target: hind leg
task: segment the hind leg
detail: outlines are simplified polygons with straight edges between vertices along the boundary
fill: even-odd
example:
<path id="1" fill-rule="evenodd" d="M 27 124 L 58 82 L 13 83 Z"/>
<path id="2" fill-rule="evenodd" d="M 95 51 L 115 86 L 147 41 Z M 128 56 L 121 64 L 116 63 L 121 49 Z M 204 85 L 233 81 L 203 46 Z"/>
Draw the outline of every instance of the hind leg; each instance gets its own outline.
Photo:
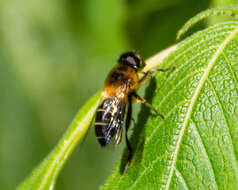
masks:
<path id="1" fill-rule="evenodd" d="M 126 144 L 129 152 L 128 161 L 130 162 L 132 158 L 133 154 L 133 150 L 129 141 L 128 136 L 128 131 L 130 126 L 132 115 L 132 97 L 130 94 L 128 97 L 128 108 L 127 113 L 126 122 L 125 126 L 126 130 L 125 136 L 126 140 Z"/>

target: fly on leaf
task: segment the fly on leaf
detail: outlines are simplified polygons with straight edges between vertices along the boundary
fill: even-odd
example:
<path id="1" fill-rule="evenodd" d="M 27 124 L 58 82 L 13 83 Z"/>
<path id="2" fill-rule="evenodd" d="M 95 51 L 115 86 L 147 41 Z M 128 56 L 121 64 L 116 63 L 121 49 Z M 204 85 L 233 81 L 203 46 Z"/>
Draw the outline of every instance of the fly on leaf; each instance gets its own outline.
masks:
<path id="1" fill-rule="evenodd" d="M 117 145 L 121 142 L 122 133 L 122 129 L 125 119 L 125 126 L 126 132 L 125 134 L 126 142 L 129 152 L 128 161 L 130 162 L 133 155 L 133 150 L 130 144 L 127 133 L 129 128 L 132 114 L 132 101 L 134 98 L 137 102 L 142 103 L 154 110 L 162 119 L 165 119 L 163 115 L 159 112 L 149 103 L 145 99 L 141 97 L 136 93 L 140 85 L 144 83 L 147 78 L 153 71 L 146 72 L 140 80 L 138 74 L 145 66 L 145 62 L 137 52 L 131 51 L 132 52 L 127 52 L 121 55 L 116 66 L 110 72 L 105 81 L 102 97 L 101 103 L 97 110 L 95 124 L 95 131 L 97 139 L 100 145 L 104 147 L 104 146 L 108 145 L 111 140 Z M 170 69 L 174 69 L 174 66 L 166 69 L 158 69 L 158 71 L 166 71 Z M 127 113 L 126 120 L 125 117 L 125 113 Z"/>

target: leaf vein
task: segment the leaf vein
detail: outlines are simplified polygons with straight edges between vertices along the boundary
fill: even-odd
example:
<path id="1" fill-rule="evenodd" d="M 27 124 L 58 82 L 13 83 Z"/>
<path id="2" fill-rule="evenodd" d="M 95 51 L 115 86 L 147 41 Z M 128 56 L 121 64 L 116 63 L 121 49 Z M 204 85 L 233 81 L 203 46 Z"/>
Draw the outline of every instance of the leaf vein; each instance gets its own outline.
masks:
<path id="1" fill-rule="evenodd" d="M 183 190 L 189 190 L 188 184 L 187 183 L 185 179 L 182 174 L 181 174 L 177 168 L 175 168 L 175 173 L 178 178 L 179 180 L 180 178 L 180 180 L 183 184 L 186 189 Z"/>
<path id="2" fill-rule="evenodd" d="M 172 161 L 172 163 L 170 171 L 168 178 L 168 180 L 166 184 L 166 188 L 164 189 L 168 190 L 171 183 L 171 181 L 173 174 L 175 166 L 175 163 L 177 159 L 178 153 L 186 127 L 191 116 L 194 105 L 203 86 L 205 82 L 208 77 L 208 75 L 211 70 L 216 62 L 217 59 L 224 48 L 227 44 L 238 32 L 238 27 L 236 27 L 230 34 L 221 44 L 221 45 L 211 58 L 210 62 L 204 71 L 204 73 L 199 82 L 197 88 L 196 88 L 190 104 L 182 126 L 181 131 L 179 135 L 178 141 L 176 145 L 175 150 Z M 156 163 L 158 159 L 155 159 L 149 166 L 148 165 L 139 177 L 138 177 L 130 189 L 132 189 L 139 180 L 146 172 L 152 166 Z"/>
<path id="3" fill-rule="evenodd" d="M 168 114 L 164 117 L 167 118 L 172 114 L 174 110 L 178 108 L 178 106 L 180 106 L 184 104 L 184 103 L 188 103 L 190 101 L 185 100 L 187 101 L 182 101 L 177 104 L 172 108 L 170 112 L 168 112 Z M 159 125 L 155 128 L 154 129 L 150 134 L 150 137 L 149 135 L 146 141 L 145 144 L 146 146 L 150 140 L 159 128 L 163 123 L 162 121 L 160 124 L 161 125 Z"/>
<path id="4" fill-rule="evenodd" d="M 177 107 L 183 104 L 189 102 L 187 101 L 181 101 L 181 102 L 175 105 L 171 110 L 165 117 L 168 118 L 173 112 Z M 155 133 L 159 127 L 164 123 L 162 121 L 152 132 L 148 138 L 147 142 L 146 140 L 144 147 L 145 146 L 147 145 L 149 141 Z M 150 167 L 153 164 L 151 164 L 143 171 L 145 172 L 141 172 L 143 173 L 139 176 L 138 177 L 134 182 L 130 189 L 131 189 L 135 186 L 137 182 Z M 119 179 L 117 184 L 119 184 L 121 180 L 126 176 L 124 175 L 122 175 Z M 157 158 L 157 159 L 153 161 L 156 162 L 157 162 L 157 160 L 164 157 L 166 155 L 162 155 L 158 157 Z"/>
<path id="5" fill-rule="evenodd" d="M 224 121 L 225 119 L 226 124 L 229 134 L 231 141 L 232 147 L 232 151 L 234 155 L 236 162 L 236 171 L 238 171 L 238 158 L 235 152 L 233 139 L 231 133 L 229 126 L 229 122 L 226 116 L 224 108 L 222 105 L 222 104 L 218 95 L 212 82 L 209 79 L 207 80 L 211 87 L 214 92 L 215 95 L 218 102 L 220 109 L 221 107 L 222 114 L 224 117 Z"/>
<path id="6" fill-rule="evenodd" d="M 198 84 L 197 88 L 196 88 L 190 104 L 182 126 L 180 134 L 175 148 L 174 157 L 172 160 L 172 163 L 166 186 L 166 190 L 168 190 L 170 186 L 172 177 L 174 171 L 175 165 L 177 158 L 181 142 L 190 117 L 192 113 L 193 109 L 194 106 L 196 101 L 205 82 L 208 77 L 208 75 L 211 70 L 216 62 L 217 59 L 221 53 L 224 48 L 230 41 L 238 32 L 238 27 L 236 27 L 231 33 L 221 44 L 221 45 L 212 57 L 205 71 Z"/>
<path id="7" fill-rule="evenodd" d="M 170 62 L 171 65 L 173 63 L 183 55 L 184 55 L 188 52 L 196 47 L 198 47 L 202 42 L 203 41 L 199 41 L 199 43 L 196 43 L 192 46 L 188 48 L 184 51 L 178 55 L 173 58 Z M 190 39 L 191 40 L 186 41 L 186 44 L 190 42 L 191 41 L 195 41 L 197 40 L 195 39 L 200 38 L 202 37 L 198 35 L 197 34 L 197 38 Z M 218 33 L 220 34 L 217 36 L 222 36 L 228 34 L 226 33 L 230 33 L 230 30 L 229 32 L 225 31 L 225 32 Z M 218 28 L 218 30 L 214 30 L 210 32 L 206 33 L 207 35 L 211 33 L 218 32 L 222 29 Z M 214 39 L 214 37 L 210 37 L 210 38 L 205 39 L 208 40 L 208 41 L 212 39 Z M 181 45 L 181 46 L 182 47 L 184 44 Z"/>
<path id="8" fill-rule="evenodd" d="M 199 70 L 194 72 L 193 72 L 188 75 L 178 82 L 174 87 L 175 88 L 171 88 L 170 92 L 169 90 L 168 93 L 164 96 L 163 97 L 158 106 L 159 108 L 162 104 L 169 96 L 170 95 L 185 81 L 190 77 L 196 74 L 203 72 L 203 70 Z"/>
<path id="9" fill-rule="evenodd" d="M 238 80 L 232 69 L 232 65 L 230 61 L 226 55 L 224 51 L 223 50 L 223 55 L 231 72 L 232 76 L 233 76 L 236 87 L 237 90 L 238 88 Z"/>
<path id="10" fill-rule="evenodd" d="M 205 50 L 200 52 L 190 59 L 180 66 L 181 67 L 179 67 L 175 69 L 177 70 L 170 75 L 169 76 L 166 80 L 170 81 L 169 80 L 170 78 L 174 78 L 175 74 L 179 72 L 178 71 L 186 66 L 187 64 L 188 63 L 200 56 L 207 52 L 211 50 L 220 47 L 218 46 L 213 46 L 209 47 L 209 48 Z M 167 64 L 170 66 L 173 64 Z M 162 102 L 164 98 L 165 97 L 163 97 Z"/>
<path id="11" fill-rule="evenodd" d="M 218 188 L 217 182 L 216 178 L 214 168 L 211 161 L 207 151 L 207 149 L 204 143 L 202 137 L 201 139 L 201 135 L 198 129 L 198 127 L 194 121 L 193 121 L 191 117 L 190 120 L 193 124 L 194 125 L 194 129 L 196 132 L 198 136 L 198 140 L 199 140 L 204 149 L 205 154 L 207 157 L 208 162 L 212 170 L 213 177 L 215 182 L 216 188 L 217 190 Z"/>

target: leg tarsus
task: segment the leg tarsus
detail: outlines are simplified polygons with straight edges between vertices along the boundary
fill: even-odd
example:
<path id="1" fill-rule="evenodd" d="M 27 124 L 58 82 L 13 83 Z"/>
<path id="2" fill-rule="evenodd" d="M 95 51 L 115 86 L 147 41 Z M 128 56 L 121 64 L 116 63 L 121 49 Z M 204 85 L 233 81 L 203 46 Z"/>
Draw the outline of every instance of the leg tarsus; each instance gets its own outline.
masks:
<path id="1" fill-rule="evenodd" d="M 174 66 L 172 67 L 167 68 L 165 69 L 156 69 L 156 71 L 167 72 L 167 71 L 176 69 L 176 67 Z"/>

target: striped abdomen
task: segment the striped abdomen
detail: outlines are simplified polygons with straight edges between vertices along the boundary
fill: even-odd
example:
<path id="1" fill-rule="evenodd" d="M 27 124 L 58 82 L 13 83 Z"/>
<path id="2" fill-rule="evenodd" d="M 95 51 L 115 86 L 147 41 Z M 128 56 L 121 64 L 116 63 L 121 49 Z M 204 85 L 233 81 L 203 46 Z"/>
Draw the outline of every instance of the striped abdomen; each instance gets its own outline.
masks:
<path id="1" fill-rule="evenodd" d="M 114 97 L 106 99 L 102 102 L 102 103 L 98 108 L 96 115 L 95 126 L 95 131 L 98 141 L 101 145 L 102 146 L 106 146 L 115 135 L 115 144 L 119 144 L 121 138 L 122 128 L 125 112 L 125 107 L 126 105 L 124 99 L 121 99 Z"/>

